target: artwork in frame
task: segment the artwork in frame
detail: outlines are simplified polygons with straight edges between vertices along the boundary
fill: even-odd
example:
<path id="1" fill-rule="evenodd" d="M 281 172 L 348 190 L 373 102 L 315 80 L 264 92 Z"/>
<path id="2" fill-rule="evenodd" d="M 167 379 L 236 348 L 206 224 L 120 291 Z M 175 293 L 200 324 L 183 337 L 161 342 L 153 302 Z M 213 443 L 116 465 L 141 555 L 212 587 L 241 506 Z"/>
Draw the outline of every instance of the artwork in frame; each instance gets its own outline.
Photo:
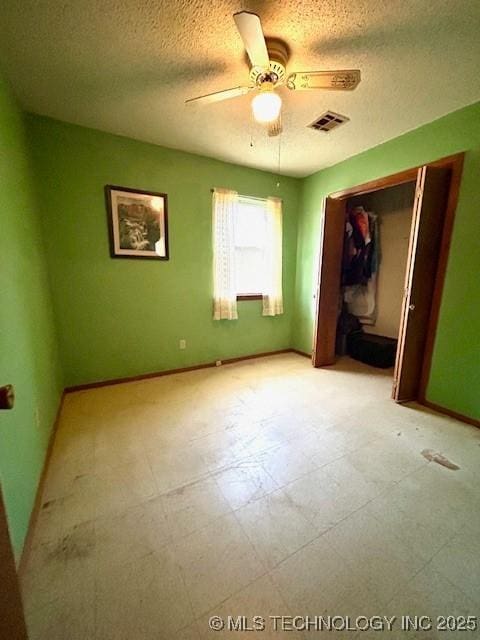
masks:
<path id="1" fill-rule="evenodd" d="M 111 256 L 117 258 L 135 258 L 169 260 L 168 233 L 168 207 L 166 194 L 110 185 L 106 185 L 105 190 L 108 218 Z"/>

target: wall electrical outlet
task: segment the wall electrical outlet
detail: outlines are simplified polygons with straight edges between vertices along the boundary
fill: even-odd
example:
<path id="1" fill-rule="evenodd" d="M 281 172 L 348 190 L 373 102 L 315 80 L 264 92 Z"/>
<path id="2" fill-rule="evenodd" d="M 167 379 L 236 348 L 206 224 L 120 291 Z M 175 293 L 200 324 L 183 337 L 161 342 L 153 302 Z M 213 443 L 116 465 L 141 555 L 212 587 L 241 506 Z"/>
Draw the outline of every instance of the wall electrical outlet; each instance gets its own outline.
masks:
<path id="1" fill-rule="evenodd" d="M 179 347 L 181 350 L 185 350 L 186 348 L 186 341 L 185 339 L 181 339 L 179 342 Z"/>

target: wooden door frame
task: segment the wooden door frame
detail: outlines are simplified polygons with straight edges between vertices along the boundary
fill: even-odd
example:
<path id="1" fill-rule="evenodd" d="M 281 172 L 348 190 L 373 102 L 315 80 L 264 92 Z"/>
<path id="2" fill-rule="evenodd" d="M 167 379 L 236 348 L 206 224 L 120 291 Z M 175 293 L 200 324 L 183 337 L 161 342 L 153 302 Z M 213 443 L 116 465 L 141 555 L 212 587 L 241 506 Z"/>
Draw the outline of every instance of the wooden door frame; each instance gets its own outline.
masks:
<path id="1" fill-rule="evenodd" d="M 3 498 L 1 486 L 0 487 L 0 573 L 1 577 L 0 584 L 0 637 L 12 640 L 28 640 L 27 632 L 22 603 L 20 588 L 14 556 L 9 534 L 6 511 Z"/>
<path id="2" fill-rule="evenodd" d="M 450 180 L 447 204 L 443 221 L 443 229 L 431 308 L 428 324 L 427 339 L 424 351 L 422 369 L 417 399 L 422 404 L 428 404 L 425 395 L 430 373 L 433 352 L 438 321 L 452 235 L 455 213 L 457 206 L 465 152 L 449 156 L 393 174 L 331 193 L 324 199 L 322 215 L 326 215 L 325 201 L 329 198 L 336 200 L 343 200 L 411 182 L 416 182 L 419 170 L 423 167 L 442 167 L 450 170 Z M 319 327 L 318 318 L 321 295 L 321 259 L 323 247 L 323 233 L 320 244 L 314 325 L 314 341 L 312 355 L 312 363 L 314 367 L 317 359 Z M 435 408 L 441 412 L 440 407 Z"/>

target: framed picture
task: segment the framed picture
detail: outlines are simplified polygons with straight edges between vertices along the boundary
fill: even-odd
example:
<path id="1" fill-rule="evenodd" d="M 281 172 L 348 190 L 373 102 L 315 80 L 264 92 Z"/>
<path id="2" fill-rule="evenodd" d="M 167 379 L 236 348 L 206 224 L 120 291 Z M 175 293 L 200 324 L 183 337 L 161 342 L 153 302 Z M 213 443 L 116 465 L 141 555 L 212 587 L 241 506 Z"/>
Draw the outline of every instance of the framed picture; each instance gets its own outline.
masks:
<path id="1" fill-rule="evenodd" d="M 137 258 L 163 260 L 169 260 L 168 237 L 167 202 L 167 195 L 163 193 L 145 191 L 118 186 L 106 185 L 105 190 L 108 218 L 110 241 L 111 256 L 118 258 Z"/>

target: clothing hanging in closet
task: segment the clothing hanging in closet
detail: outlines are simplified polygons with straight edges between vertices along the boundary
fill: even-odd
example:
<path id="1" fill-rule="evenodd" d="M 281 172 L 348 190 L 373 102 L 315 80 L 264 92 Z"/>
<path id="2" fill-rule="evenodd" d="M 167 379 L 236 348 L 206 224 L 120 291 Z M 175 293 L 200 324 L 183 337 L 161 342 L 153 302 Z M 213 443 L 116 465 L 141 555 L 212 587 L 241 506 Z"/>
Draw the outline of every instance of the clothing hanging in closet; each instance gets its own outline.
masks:
<path id="1" fill-rule="evenodd" d="M 379 241 L 377 216 L 371 212 L 367 212 L 362 206 L 356 206 L 348 214 L 345 231 L 345 241 L 343 257 L 342 274 L 343 298 L 349 312 L 357 317 L 364 324 L 374 324 L 376 315 L 376 299 L 377 277 L 379 262 Z"/>

